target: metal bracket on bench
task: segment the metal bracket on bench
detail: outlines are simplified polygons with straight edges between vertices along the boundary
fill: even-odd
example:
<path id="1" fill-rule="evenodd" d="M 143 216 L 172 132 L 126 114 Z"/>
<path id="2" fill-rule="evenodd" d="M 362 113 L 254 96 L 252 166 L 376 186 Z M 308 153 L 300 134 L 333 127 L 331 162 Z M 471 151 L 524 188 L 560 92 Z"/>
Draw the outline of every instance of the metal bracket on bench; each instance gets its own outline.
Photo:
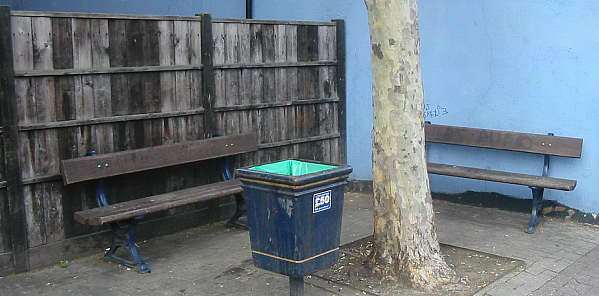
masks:
<path id="1" fill-rule="evenodd" d="M 534 187 L 530 187 L 532 191 L 532 207 L 531 214 L 526 233 L 532 234 L 536 232 L 536 227 L 540 222 L 540 218 L 542 207 L 543 202 L 544 188 Z M 549 172 L 550 159 L 550 155 L 544 155 L 543 177 L 547 177 Z M 548 136 L 554 136 L 554 133 L 549 133 Z"/>

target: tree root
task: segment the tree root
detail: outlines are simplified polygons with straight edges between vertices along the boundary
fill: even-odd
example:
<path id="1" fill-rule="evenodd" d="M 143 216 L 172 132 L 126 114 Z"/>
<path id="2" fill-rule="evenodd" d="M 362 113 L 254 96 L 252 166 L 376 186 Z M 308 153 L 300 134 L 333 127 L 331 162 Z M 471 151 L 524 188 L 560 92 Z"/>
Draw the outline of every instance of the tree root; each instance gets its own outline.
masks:
<path id="1" fill-rule="evenodd" d="M 428 291 L 433 291 L 447 285 L 456 284 L 457 278 L 455 271 L 448 266 L 446 262 L 442 259 L 440 254 L 433 255 L 431 258 L 423 262 L 404 262 L 389 260 L 390 258 L 383 258 L 376 256 L 376 252 L 372 252 L 367 264 L 370 269 L 380 280 L 391 284 L 396 283 L 404 283 L 416 289 Z"/>
<path id="2" fill-rule="evenodd" d="M 440 287 L 454 283 L 457 279 L 455 272 L 440 258 L 436 259 L 430 259 L 428 262 L 415 265 L 407 266 L 401 273 L 400 277 L 403 277 L 408 284 L 415 288 L 430 291 L 432 291 Z"/>

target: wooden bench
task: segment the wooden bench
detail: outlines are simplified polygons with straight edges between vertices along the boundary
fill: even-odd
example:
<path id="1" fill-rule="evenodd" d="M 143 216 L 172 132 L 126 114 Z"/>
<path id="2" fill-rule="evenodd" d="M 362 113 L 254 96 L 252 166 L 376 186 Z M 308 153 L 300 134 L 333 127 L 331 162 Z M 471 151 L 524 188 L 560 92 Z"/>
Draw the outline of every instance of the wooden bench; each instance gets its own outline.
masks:
<path id="1" fill-rule="evenodd" d="M 541 176 L 452 165 L 450 164 L 428 163 L 428 174 L 433 174 L 520 185 L 527 186 L 532 189 L 532 207 L 530 220 L 528 225 L 527 232 L 533 234 L 540 220 L 539 215 L 540 206 L 543 199 L 544 189 L 552 189 L 566 191 L 573 191 L 576 186 L 576 180 L 549 177 L 550 156 L 577 158 L 581 158 L 583 140 L 578 138 L 560 137 L 551 134 L 546 135 L 461 127 L 431 124 L 427 122 L 425 126 L 426 143 L 434 143 L 456 145 L 519 152 L 538 154 L 544 155 L 544 164 Z"/>
<path id="2" fill-rule="evenodd" d="M 227 159 L 240 154 L 257 150 L 257 137 L 255 133 L 242 135 L 219 137 L 177 144 L 164 145 L 134 150 L 98 155 L 92 152 L 86 157 L 63 160 L 61 168 L 65 186 L 73 183 L 96 181 L 96 200 L 99 207 L 76 212 L 73 216 L 78 223 L 97 226 L 109 224 L 112 231 L 112 242 L 110 248 L 106 252 L 104 258 L 136 269 L 141 273 L 151 272 L 149 267 L 140 256 L 136 243 L 135 224 L 145 215 L 191 204 L 234 195 L 237 205 L 237 210 L 230 222 L 234 222 L 242 213 L 243 199 L 241 195 L 242 189 L 238 180 L 233 179 Z M 114 204 L 110 204 L 105 188 L 104 178 L 134 173 L 217 158 L 223 158 L 222 177 L 224 181 L 206 185 L 194 187 Z M 128 250 L 132 260 L 127 260 L 116 256 L 116 252 L 121 246 Z"/>

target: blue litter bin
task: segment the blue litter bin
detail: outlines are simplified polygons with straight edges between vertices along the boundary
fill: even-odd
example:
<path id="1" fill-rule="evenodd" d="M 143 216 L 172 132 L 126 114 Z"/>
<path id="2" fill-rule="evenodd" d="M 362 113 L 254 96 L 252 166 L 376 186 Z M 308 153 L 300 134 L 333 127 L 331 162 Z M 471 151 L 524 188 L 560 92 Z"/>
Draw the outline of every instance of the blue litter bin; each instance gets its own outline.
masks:
<path id="1" fill-rule="evenodd" d="M 241 180 L 247 205 L 247 214 L 253 260 L 257 267 L 288 276 L 292 279 L 303 279 L 303 276 L 332 265 L 338 260 L 344 195 L 344 186 L 352 169 L 348 166 L 300 160 L 286 160 L 237 170 L 237 176 Z"/>

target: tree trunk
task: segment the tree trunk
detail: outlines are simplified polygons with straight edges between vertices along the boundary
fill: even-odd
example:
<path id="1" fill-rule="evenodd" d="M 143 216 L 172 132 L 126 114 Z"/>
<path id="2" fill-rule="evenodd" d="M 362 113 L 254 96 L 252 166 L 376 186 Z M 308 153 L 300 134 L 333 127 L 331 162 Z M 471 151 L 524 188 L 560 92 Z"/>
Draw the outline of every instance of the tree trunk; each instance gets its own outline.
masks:
<path id="1" fill-rule="evenodd" d="M 404 280 L 416 288 L 433 289 L 440 285 L 449 283 L 454 274 L 442 258 L 434 226 L 434 215 L 426 165 L 425 152 L 423 106 L 423 93 L 419 60 L 419 41 L 417 0 L 366 0 L 368 10 L 372 51 L 373 96 L 374 114 L 373 165 L 374 199 L 374 249 L 371 259 L 373 271 L 387 280 Z"/>

